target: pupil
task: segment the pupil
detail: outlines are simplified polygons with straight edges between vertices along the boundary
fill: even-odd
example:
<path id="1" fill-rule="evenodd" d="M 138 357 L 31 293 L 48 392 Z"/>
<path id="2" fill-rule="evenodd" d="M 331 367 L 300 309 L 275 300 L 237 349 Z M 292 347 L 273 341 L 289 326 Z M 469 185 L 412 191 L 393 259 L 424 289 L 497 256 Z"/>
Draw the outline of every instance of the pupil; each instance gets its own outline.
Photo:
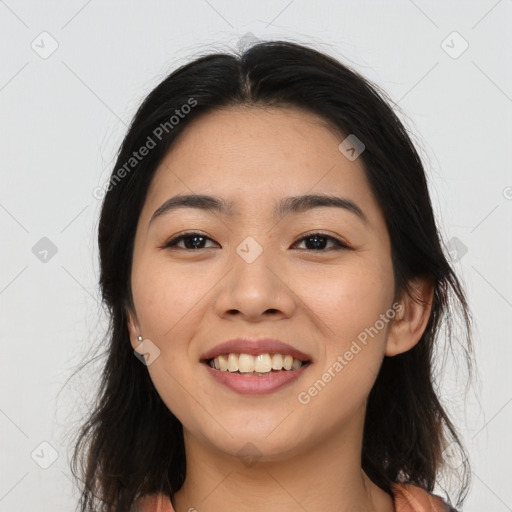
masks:
<path id="1" fill-rule="evenodd" d="M 316 236 L 312 236 L 307 239 L 310 241 L 314 241 L 312 245 L 313 245 L 312 249 L 320 249 L 325 248 L 326 238 L 324 237 Z"/>
<path id="2" fill-rule="evenodd" d="M 199 246 L 203 243 L 204 239 L 204 237 L 195 235 L 197 236 L 192 236 L 187 238 L 185 241 L 185 245 L 187 249 L 194 249 L 199 248 Z M 191 245 L 190 241 L 191 242 L 193 243 Z"/>

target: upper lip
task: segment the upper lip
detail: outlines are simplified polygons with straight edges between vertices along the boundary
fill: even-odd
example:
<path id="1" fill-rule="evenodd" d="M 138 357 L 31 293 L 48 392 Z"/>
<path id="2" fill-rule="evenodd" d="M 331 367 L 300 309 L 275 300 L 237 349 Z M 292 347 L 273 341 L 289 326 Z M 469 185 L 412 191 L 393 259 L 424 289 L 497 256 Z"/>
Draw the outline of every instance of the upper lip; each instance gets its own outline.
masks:
<path id="1" fill-rule="evenodd" d="M 207 361 L 216 357 L 222 354 L 235 353 L 243 353 L 252 355 L 265 354 L 279 354 L 290 355 L 295 359 L 303 361 L 311 361 L 311 356 L 286 343 L 276 339 L 268 338 L 257 339 L 243 338 L 236 338 L 219 344 L 210 349 L 201 356 L 201 360 Z"/>

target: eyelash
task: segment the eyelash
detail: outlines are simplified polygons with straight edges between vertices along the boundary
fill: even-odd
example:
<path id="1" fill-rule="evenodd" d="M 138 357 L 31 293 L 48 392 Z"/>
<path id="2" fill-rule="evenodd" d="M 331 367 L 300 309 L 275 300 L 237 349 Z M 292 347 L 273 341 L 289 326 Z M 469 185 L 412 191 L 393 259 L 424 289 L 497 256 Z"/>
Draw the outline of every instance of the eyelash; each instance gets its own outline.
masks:
<path id="1" fill-rule="evenodd" d="M 306 234 L 296 242 L 301 242 L 309 238 L 317 237 L 326 239 L 335 243 L 335 247 L 328 249 L 299 249 L 316 252 L 326 252 L 330 250 L 343 250 L 352 249 L 347 244 L 332 236 L 319 232 L 313 231 Z M 173 238 L 165 243 L 162 248 L 167 248 L 176 247 L 179 242 L 188 238 L 201 237 L 207 240 L 213 241 L 211 238 L 200 232 L 190 231 Z M 196 251 L 199 249 L 191 249 L 180 247 L 180 249 L 187 251 Z"/>

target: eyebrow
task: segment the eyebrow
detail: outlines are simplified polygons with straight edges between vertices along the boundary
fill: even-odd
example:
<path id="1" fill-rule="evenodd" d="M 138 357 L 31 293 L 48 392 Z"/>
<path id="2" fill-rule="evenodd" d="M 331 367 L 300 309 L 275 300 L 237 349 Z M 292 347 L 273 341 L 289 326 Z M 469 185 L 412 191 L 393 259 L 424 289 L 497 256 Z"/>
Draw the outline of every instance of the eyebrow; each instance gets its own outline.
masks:
<path id="1" fill-rule="evenodd" d="M 283 198 L 276 206 L 273 213 L 274 217 L 281 218 L 291 213 L 301 213 L 315 208 L 324 207 L 333 207 L 343 209 L 352 213 L 360 219 L 365 224 L 369 224 L 368 220 L 359 206 L 350 199 L 331 195 L 308 194 Z M 192 208 L 214 213 L 218 213 L 230 216 L 235 215 L 234 206 L 232 202 L 222 198 L 213 196 L 196 194 L 191 194 L 187 195 L 180 195 L 172 197 L 164 202 L 153 214 L 149 222 L 149 225 L 156 219 L 164 215 L 182 208 Z"/>

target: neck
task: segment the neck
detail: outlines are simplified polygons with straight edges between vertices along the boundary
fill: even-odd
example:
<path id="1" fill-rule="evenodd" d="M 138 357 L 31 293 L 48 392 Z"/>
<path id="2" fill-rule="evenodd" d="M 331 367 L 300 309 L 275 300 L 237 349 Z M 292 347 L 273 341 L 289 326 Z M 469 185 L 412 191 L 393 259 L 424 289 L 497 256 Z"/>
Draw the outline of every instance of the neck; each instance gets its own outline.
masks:
<path id="1" fill-rule="evenodd" d="M 337 511 L 394 512 L 392 497 L 372 482 L 361 469 L 361 454 L 362 438 L 360 421 L 340 434 L 328 436 L 293 455 L 269 458 L 262 455 L 261 459 L 244 460 L 200 443 L 189 431 L 184 433 L 187 461 L 187 475 L 183 487 L 172 496 L 173 509 L 177 512 L 186 512 L 190 510 L 217 512 L 234 509 L 240 512 L 298 511 L 319 512 Z"/>

